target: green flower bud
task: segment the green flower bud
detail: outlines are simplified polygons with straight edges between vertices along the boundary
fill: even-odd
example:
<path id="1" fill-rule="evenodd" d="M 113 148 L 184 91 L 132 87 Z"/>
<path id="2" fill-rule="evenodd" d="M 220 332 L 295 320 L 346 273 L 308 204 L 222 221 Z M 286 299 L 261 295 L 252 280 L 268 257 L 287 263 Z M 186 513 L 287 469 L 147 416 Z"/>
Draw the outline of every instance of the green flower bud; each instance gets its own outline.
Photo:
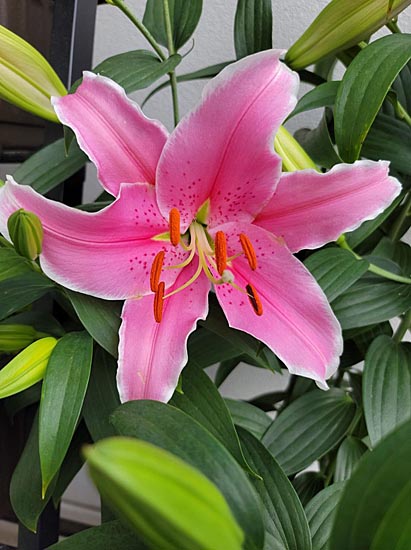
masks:
<path id="1" fill-rule="evenodd" d="M 42 251 L 43 231 L 42 225 L 40 220 L 34 213 L 19 209 L 10 216 L 7 224 L 10 237 L 18 254 L 31 260 L 35 260 Z"/>
<path id="2" fill-rule="evenodd" d="M 28 325 L 12 324 L 0 324 L 0 353 L 12 353 L 17 352 L 25 348 L 35 341 L 38 337 L 37 331 L 32 327 Z"/>
<path id="3" fill-rule="evenodd" d="M 46 337 L 35 342 L 21 352 L 15 357 L 4 367 L 0 371 L 0 398 L 4 398 L 20 392 L 30 387 L 41 380 L 44 376 L 47 365 L 51 354 L 58 341 L 52 337 Z"/>
<path id="4" fill-rule="evenodd" d="M 51 96 L 61 96 L 67 94 L 67 90 L 49 63 L 39 52 L 23 39 L 0 24 L 0 97 L 17 106 L 38 116 L 54 122 L 59 122 L 50 101 Z"/>
<path id="5" fill-rule="evenodd" d="M 291 68 L 298 70 L 308 66 L 328 55 L 350 47 L 367 38 L 380 28 L 386 24 L 411 4 L 411 0 L 369 0 L 332 0 L 321 12 L 305 32 L 289 50 L 286 55 L 286 62 Z"/>
<path id="6" fill-rule="evenodd" d="M 276 133 L 274 145 L 275 149 L 282 159 L 283 170 L 289 172 L 307 169 L 309 168 L 318 170 L 318 168 L 313 161 L 293 136 L 292 136 L 282 125 Z"/>

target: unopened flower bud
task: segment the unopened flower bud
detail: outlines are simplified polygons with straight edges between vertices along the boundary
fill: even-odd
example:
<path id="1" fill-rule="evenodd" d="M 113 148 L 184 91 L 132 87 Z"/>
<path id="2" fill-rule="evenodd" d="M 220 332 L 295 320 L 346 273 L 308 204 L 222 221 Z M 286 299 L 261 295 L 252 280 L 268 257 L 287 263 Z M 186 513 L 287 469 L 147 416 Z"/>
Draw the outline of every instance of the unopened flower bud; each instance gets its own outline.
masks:
<path id="1" fill-rule="evenodd" d="M 51 96 L 61 96 L 67 94 L 67 90 L 56 73 L 45 58 L 34 48 L 30 44 L 8 29 L 0 25 L 0 97 L 22 109 L 48 120 L 55 122 L 59 122 L 50 101 Z"/>
<path id="2" fill-rule="evenodd" d="M 35 342 L 22 351 L 0 370 L 0 398 L 4 398 L 20 392 L 30 387 L 41 380 L 44 376 L 50 356 L 57 342 L 56 338 L 50 337 L 46 337 Z"/>
<path id="3" fill-rule="evenodd" d="M 380 28 L 385 25 L 407 7 L 411 4 L 411 0 L 372 0 L 332 0 L 321 12 L 305 32 L 287 52 L 286 61 L 291 68 L 299 70 L 316 62 L 328 55 L 350 47 L 367 38 Z"/>
<path id="4" fill-rule="evenodd" d="M 10 216 L 8 220 L 8 229 L 10 237 L 18 254 L 31 260 L 35 260 L 42 251 L 43 231 L 42 225 L 40 220 L 34 213 L 19 209 Z"/>
<path id="5" fill-rule="evenodd" d="M 0 353 L 12 353 L 17 352 L 25 348 L 35 341 L 38 337 L 38 333 L 32 326 L 17 324 L 0 324 Z"/>
<path id="6" fill-rule="evenodd" d="M 310 168 L 313 169 L 318 170 L 317 166 L 293 136 L 292 136 L 282 125 L 276 133 L 274 146 L 276 151 L 282 159 L 283 167 L 283 171 L 291 172 Z"/>

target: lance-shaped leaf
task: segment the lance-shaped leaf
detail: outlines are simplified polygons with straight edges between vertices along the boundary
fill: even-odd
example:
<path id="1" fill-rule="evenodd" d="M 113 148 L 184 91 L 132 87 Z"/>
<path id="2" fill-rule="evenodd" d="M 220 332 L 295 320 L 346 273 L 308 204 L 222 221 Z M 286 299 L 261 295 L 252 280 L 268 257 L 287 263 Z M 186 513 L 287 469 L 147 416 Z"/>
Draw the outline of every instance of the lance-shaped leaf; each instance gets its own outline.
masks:
<path id="1" fill-rule="evenodd" d="M 44 276 L 35 272 L 31 271 L 0 282 L 0 320 L 4 319 L 10 315 L 24 308 L 43 296 L 54 287 L 54 283 Z"/>
<path id="2" fill-rule="evenodd" d="M 351 398 L 342 390 L 333 388 L 326 392 L 315 390 L 293 401 L 274 421 L 263 437 L 262 442 L 272 453 L 281 466 L 288 475 L 304 469 L 336 446 L 347 431 L 354 417 L 356 408 Z"/>
<path id="3" fill-rule="evenodd" d="M 50 358 L 43 384 L 40 406 L 39 421 L 40 458 L 44 492 L 57 472 L 64 459 L 75 431 L 82 407 L 90 373 L 92 354 L 92 340 L 87 333 L 70 333 L 63 337 L 56 346 Z"/>
<path id="4" fill-rule="evenodd" d="M 9 247 L 0 247 L 0 282 L 25 273 L 32 271 L 31 264 L 28 260 L 18 255 L 14 249 L 15 248 Z"/>
<path id="5" fill-rule="evenodd" d="M 363 401 L 365 418 L 371 442 L 373 446 L 400 424 L 411 417 L 411 343 L 404 343 L 397 344 L 388 336 L 382 335 L 375 339 L 368 350 L 365 360 L 363 383 Z"/>
<path id="6" fill-rule="evenodd" d="M 174 455 L 146 442 L 130 438 L 117 438 L 106 439 L 85 450 L 91 474 L 103 498 L 117 514 L 140 534 L 152 547 L 173 550 L 188 548 L 195 550 L 241 550 L 244 537 L 221 493 L 203 474 Z"/>
<path id="7" fill-rule="evenodd" d="M 364 457 L 351 478 L 346 484 L 335 514 L 335 519 L 330 539 L 330 550 L 364 549 L 381 550 L 393 549 L 406 550 L 411 539 L 411 523 L 410 512 L 411 492 L 410 473 L 411 451 L 411 422 L 408 421 L 389 435 L 377 445 L 375 449 Z"/>
<path id="8" fill-rule="evenodd" d="M 232 419 L 236 426 L 239 426 L 245 429 L 254 435 L 257 439 L 261 439 L 263 435 L 271 423 L 270 417 L 262 410 L 246 402 L 232 399 L 225 399 L 225 402 L 230 412 Z"/>
<path id="9" fill-rule="evenodd" d="M 367 38 L 397 15 L 410 4 L 411 0 L 393 0 L 391 9 L 388 9 L 388 0 L 332 0 L 321 12 L 305 32 L 289 50 L 286 56 L 287 63 L 294 69 L 298 70 L 314 63 L 328 55 L 350 47 Z"/>
<path id="10" fill-rule="evenodd" d="M 337 453 L 334 477 L 334 482 L 344 481 L 350 478 L 360 459 L 367 450 L 367 446 L 359 439 L 349 435 L 342 443 L 339 448 Z"/>
<path id="11" fill-rule="evenodd" d="M 185 0 L 168 0 L 174 47 L 178 51 L 189 39 L 193 33 L 197 25 L 201 15 L 202 9 L 202 0 L 191 0 L 188 2 Z M 147 0 L 143 21 L 144 25 L 148 28 L 159 43 L 168 48 L 166 26 L 164 16 L 164 9 L 162 0 Z"/>
<path id="12" fill-rule="evenodd" d="M 331 485 L 319 492 L 308 504 L 306 508 L 307 518 L 311 533 L 313 550 L 329 550 L 329 540 L 332 527 L 335 516 L 337 506 L 342 494 L 345 484 L 342 482 Z"/>
<path id="13" fill-rule="evenodd" d="M 33 343 L 21 352 L 0 370 L 0 398 L 11 396 L 24 390 L 34 385 L 43 378 L 52 352 L 57 343 L 56 339 L 52 337 L 46 337 Z"/>
<path id="14" fill-rule="evenodd" d="M 216 387 L 207 375 L 200 368 L 189 365 L 185 367 L 182 376 L 181 393 L 176 390 L 170 403 L 186 413 L 201 424 L 221 442 L 230 452 L 240 465 L 252 475 L 259 476 L 248 465 L 243 453 L 232 419 L 225 403 L 218 391 Z"/>
<path id="15" fill-rule="evenodd" d="M 234 30 L 234 39 L 237 58 L 240 58 L 264 50 L 272 48 L 272 11 L 271 0 L 238 0 L 235 17 Z"/>
<path id="16" fill-rule="evenodd" d="M 253 479 L 254 485 L 263 503 L 263 516 L 266 532 L 266 549 L 275 548 L 279 550 L 311 550 L 311 541 L 309 529 L 303 508 L 291 483 L 283 471 L 268 450 L 246 430 L 240 428 L 239 433 L 247 460 L 254 469 L 260 473 L 262 479 Z M 267 534 L 268 533 L 270 542 L 268 545 Z"/>
<path id="17" fill-rule="evenodd" d="M 338 92 L 335 105 L 335 135 L 340 155 L 346 162 L 352 162 L 359 158 L 362 145 L 375 118 L 395 78 L 411 57 L 411 35 L 403 34 L 393 34 L 382 38 L 372 43 L 361 51 L 349 66 L 341 82 Z"/>
<path id="18" fill-rule="evenodd" d="M 239 524 L 246 534 L 246 548 L 253 550 L 261 549 L 264 539 L 264 533 L 258 498 L 250 482 L 245 473 L 225 448 L 202 426 L 183 412 L 169 405 L 154 401 L 139 400 L 125 403 L 118 408 L 112 416 L 112 423 L 120 435 L 135 437 L 146 441 L 162 448 L 172 453 L 201 471 L 217 486 L 224 496 Z"/>
<path id="19" fill-rule="evenodd" d="M 44 57 L 28 43 L 5 27 L 0 25 L 0 97 L 21 108 L 43 118 L 58 123 L 58 119 L 50 102 L 50 97 L 65 95 L 67 91 L 55 72 Z"/>

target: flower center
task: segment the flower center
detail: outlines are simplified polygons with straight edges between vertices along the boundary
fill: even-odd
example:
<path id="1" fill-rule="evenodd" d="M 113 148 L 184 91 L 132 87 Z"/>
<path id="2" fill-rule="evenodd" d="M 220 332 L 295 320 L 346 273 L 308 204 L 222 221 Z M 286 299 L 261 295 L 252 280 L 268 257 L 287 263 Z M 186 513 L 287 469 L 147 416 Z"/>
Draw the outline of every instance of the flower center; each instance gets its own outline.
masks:
<path id="1" fill-rule="evenodd" d="M 160 251 L 155 257 L 151 268 L 150 279 L 150 290 L 155 293 L 154 300 L 154 319 L 159 323 L 162 319 L 164 300 L 188 287 L 195 282 L 203 272 L 214 285 L 228 284 L 237 290 L 247 295 L 254 311 L 258 316 L 262 315 L 263 310 L 260 298 L 254 286 L 249 282 L 244 289 L 234 282 L 234 275 L 228 268 L 233 260 L 244 254 L 248 262 L 250 269 L 254 271 L 257 267 L 257 257 L 250 239 L 243 232 L 239 236 L 242 252 L 231 257 L 227 257 L 227 241 L 225 233 L 221 231 L 217 232 L 214 241 L 209 234 L 206 225 L 197 219 L 193 221 L 184 235 L 180 235 L 180 212 L 174 207 L 169 214 L 169 237 L 171 244 L 184 248 L 189 254 L 186 260 L 178 264 L 164 267 L 165 251 Z M 165 283 L 160 280 L 163 269 L 181 269 L 189 265 L 196 255 L 198 259 L 198 267 L 192 277 L 179 287 L 167 293 L 165 289 Z"/>

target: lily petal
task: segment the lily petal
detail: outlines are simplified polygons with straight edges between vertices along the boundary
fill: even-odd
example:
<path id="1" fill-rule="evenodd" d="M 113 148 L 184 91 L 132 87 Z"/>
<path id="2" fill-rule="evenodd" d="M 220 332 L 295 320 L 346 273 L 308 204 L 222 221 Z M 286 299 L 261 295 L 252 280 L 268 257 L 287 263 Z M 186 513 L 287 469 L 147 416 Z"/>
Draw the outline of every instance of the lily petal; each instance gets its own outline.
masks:
<path id="1" fill-rule="evenodd" d="M 240 253 L 239 234 L 243 233 L 248 236 L 255 249 L 257 260 L 257 267 L 255 271 L 251 270 L 244 256 L 235 259 L 229 268 L 234 274 L 236 284 L 245 289 L 247 284 L 251 283 L 258 293 L 262 307 L 262 315 L 258 316 L 251 305 L 248 296 L 227 284 L 216 286 L 216 294 L 230 325 L 251 334 L 269 346 L 287 366 L 290 372 L 316 380 L 322 387 L 326 386 L 325 382 L 337 369 L 342 348 L 341 328 L 331 309 L 323 292 L 313 277 L 306 269 L 290 252 L 282 240 L 262 229 L 252 225 L 229 223 L 217 228 L 226 233 L 229 255 Z"/>
<path id="2" fill-rule="evenodd" d="M 112 205 L 97 213 L 87 213 L 44 198 L 28 186 L 19 185 L 10 177 L 4 187 L 0 188 L 0 232 L 8 237 L 7 218 L 20 207 L 33 212 L 40 218 L 44 230 L 43 249 L 40 257 L 41 267 L 50 278 L 70 289 L 106 299 L 121 299 L 149 292 L 149 276 L 152 260 L 158 251 L 165 250 L 166 265 L 180 262 L 186 257 L 186 253 L 166 242 L 152 240 L 153 236 L 167 231 L 168 226 L 160 214 L 156 205 L 154 187 L 148 184 L 123 184 L 119 197 Z M 176 276 L 173 270 L 165 270 L 166 281 L 171 284 Z"/>
<path id="3" fill-rule="evenodd" d="M 401 186 L 395 178 L 389 176 L 389 163 L 385 161 L 374 162 L 363 159 L 351 165 L 343 164 L 335 166 L 327 173 L 321 174 L 313 170 L 306 170 L 283 174 L 276 191 L 268 205 L 255 219 L 254 223 L 283 238 L 292 252 L 319 247 L 328 242 L 337 240 L 342 233 L 356 229 L 363 221 L 372 219 L 386 209 L 400 192 Z"/>
<path id="4" fill-rule="evenodd" d="M 276 130 L 295 105 L 299 77 L 278 60 L 282 51 L 271 50 L 252 55 L 227 67 L 205 87 L 201 104 L 183 119 L 170 137 L 162 153 L 157 173 L 158 199 L 160 209 L 165 217 L 173 207 L 180 209 L 183 229 L 187 227 L 205 201 L 210 198 L 209 224 L 222 223 L 229 220 L 251 221 L 271 197 L 280 174 L 281 166 L 279 157 L 275 154 L 273 144 Z"/>
<path id="5" fill-rule="evenodd" d="M 120 330 L 119 361 L 117 380 L 121 402 L 137 399 L 151 399 L 166 402 L 170 399 L 177 385 L 179 376 L 187 361 L 187 340 L 190 333 L 194 331 L 198 320 L 206 317 L 208 310 L 208 293 L 210 286 L 208 279 L 202 274 L 191 286 L 165 300 L 162 320 L 159 324 L 154 320 L 153 311 L 154 294 L 140 299 L 131 299 L 126 301 L 122 313 L 122 324 Z M 193 264 L 191 264 L 180 272 L 173 288 L 177 288 L 190 278 L 194 272 Z"/>
<path id="6" fill-rule="evenodd" d="M 121 183 L 133 183 L 138 182 L 155 183 L 155 173 L 159 157 L 168 136 L 167 131 L 162 124 L 146 117 L 137 104 L 128 99 L 123 88 L 110 79 L 90 72 L 83 72 L 83 81 L 75 93 L 52 100 L 56 112 L 61 122 L 75 131 L 79 145 L 94 163 L 98 170 L 98 176 L 104 188 L 116 197 Z"/>

